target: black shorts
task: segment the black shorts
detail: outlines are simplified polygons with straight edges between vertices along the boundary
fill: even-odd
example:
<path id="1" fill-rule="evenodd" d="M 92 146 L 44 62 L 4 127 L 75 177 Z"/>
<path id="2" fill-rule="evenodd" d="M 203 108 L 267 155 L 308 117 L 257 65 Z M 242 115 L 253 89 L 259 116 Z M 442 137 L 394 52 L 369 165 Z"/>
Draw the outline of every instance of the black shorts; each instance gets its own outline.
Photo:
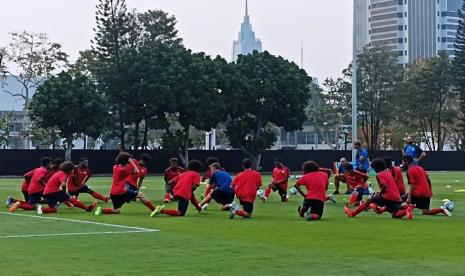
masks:
<path id="1" fill-rule="evenodd" d="M 429 210 L 430 208 L 430 198 L 428 197 L 416 197 L 412 196 L 411 199 L 411 204 L 415 205 L 416 207 L 417 208 L 423 210 Z"/>
<path id="2" fill-rule="evenodd" d="M 252 214 L 254 208 L 254 204 L 251 202 L 240 201 L 240 205 L 241 204 L 244 211 L 250 215 Z"/>
<path id="3" fill-rule="evenodd" d="M 70 190 L 69 195 L 72 196 L 78 197 L 80 193 L 91 193 L 94 191 L 87 186 L 88 185 L 84 185 L 80 187 L 79 190 L 75 191 L 71 191 Z"/>
<path id="4" fill-rule="evenodd" d="M 137 197 L 138 193 L 137 191 L 127 190 L 126 193 L 125 193 L 121 195 L 110 195 L 111 200 L 113 205 L 113 207 L 115 210 L 121 208 L 125 203 L 129 203 L 130 202 L 135 198 Z"/>
<path id="5" fill-rule="evenodd" d="M 392 214 L 398 213 L 396 212 L 399 211 L 401 207 L 401 202 L 399 202 L 387 200 L 379 196 L 375 196 L 370 200 L 374 203 L 381 207 L 387 207 L 386 211 L 387 211 Z"/>
<path id="6" fill-rule="evenodd" d="M 29 200 L 29 196 L 27 191 L 22 191 L 24 199 L 24 201 L 28 202 Z"/>
<path id="7" fill-rule="evenodd" d="M 313 199 L 304 199 L 302 208 L 302 212 L 304 213 L 308 211 L 309 209 L 311 214 L 316 214 L 321 218 L 323 214 L 324 208 L 324 201 Z"/>
<path id="8" fill-rule="evenodd" d="M 223 205 L 230 204 L 233 202 L 235 196 L 234 192 L 228 192 L 222 191 L 218 189 L 216 189 L 211 193 L 211 197 L 218 203 Z"/>
<path id="9" fill-rule="evenodd" d="M 40 202 L 43 196 L 43 192 L 39 192 L 37 193 L 29 194 L 28 197 L 28 203 L 31 205 L 35 205 Z"/>
<path id="10" fill-rule="evenodd" d="M 354 190 L 358 192 L 357 201 L 361 201 L 363 198 L 364 192 L 365 194 L 365 189 L 362 187 L 360 187 Z"/>
<path id="11" fill-rule="evenodd" d="M 178 201 L 178 210 L 182 215 L 183 217 L 186 213 L 188 208 L 189 202 L 190 201 L 184 198 L 179 196 L 175 196 L 174 199 Z"/>
<path id="12" fill-rule="evenodd" d="M 50 207 L 57 208 L 58 204 L 62 202 L 69 201 L 70 197 L 71 196 L 63 191 L 59 191 L 57 192 L 56 192 L 44 195 L 44 197 Z"/>
<path id="13" fill-rule="evenodd" d="M 274 185 L 274 187 L 272 189 L 273 192 L 278 191 L 279 194 L 282 195 L 287 195 L 287 188 L 282 185 Z"/>

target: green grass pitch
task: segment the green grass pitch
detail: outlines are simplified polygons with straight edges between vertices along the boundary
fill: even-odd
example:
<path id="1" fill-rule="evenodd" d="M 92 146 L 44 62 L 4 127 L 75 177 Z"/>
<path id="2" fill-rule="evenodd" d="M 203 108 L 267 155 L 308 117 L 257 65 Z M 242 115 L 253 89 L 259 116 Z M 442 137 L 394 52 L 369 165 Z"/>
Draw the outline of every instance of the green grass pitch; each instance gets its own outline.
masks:
<path id="1" fill-rule="evenodd" d="M 123 214 L 97 217 L 78 209 L 69 210 L 66 206 L 61 206 L 58 214 L 43 216 L 60 220 L 36 218 L 34 212 L 16 211 L 20 216 L 8 215 L 4 206 L 0 210 L 0 247 L 1 251 L 0 275 L 191 275 L 464 275 L 465 268 L 465 193 L 459 191 L 465 189 L 465 173 L 431 173 L 434 195 L 431 207 L 439 207 L 445 197 L 455 202 L 456 208 L 452 217 L 438 216 L 433 217 L 421 216 L 417 210 L 413 220 L 394 220 L 387 214 L 377 215 L 372 212 L 364 213 L 351 220 L 343 213 L 342 196 L 337 196 L 338 204 L 326 203 L 323 220 L 309 223 L 298 217 L 296 210 L 302 199 L 298 196 L 292 196 L 289 203 L 280 203 L 275 193 L 266 204 L 257 201 L 252 219 L 228 219 L 228 213 L 219 211 L 217 203 L 211 203 L 207 212 L 199 214 L 190 205 L 186 217 L 176 218 L 164 216 L 150 218 L 148 210 L 139 202 L 128 204 L 123 207 Z M 157 205 L 162 201 L 164 187 L 161 177 L 150 177 L 145 181 L 143 190 Z M 20 197 L 20 179 L 0 179 L 0 198 L 2 202 L 9 194 Z M 107 193 L 111 178 L 93 178 L 88 184 L 97 191 Z M 89 203 L 92 199 L 87 195 L 82 195 L 80 199 Z M 269 176 L 264 176 L 264 184 L 270 180 Z M 81 223 L 88 220 L 99 224 Z M 176 203 L 170 203 L 167 207 L 176 207 Z M 205 189 L 201 187 L 196 193 L 200 194 Z M 161 230 L 154 233 L 150 229 Z"/>

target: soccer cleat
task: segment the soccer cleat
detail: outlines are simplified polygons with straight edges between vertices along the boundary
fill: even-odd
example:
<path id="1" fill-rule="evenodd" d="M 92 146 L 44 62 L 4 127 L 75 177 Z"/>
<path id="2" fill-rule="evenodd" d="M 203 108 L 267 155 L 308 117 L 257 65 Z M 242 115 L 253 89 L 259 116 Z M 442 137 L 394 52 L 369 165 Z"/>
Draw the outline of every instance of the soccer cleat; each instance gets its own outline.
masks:
<path id="1" fill-rule="evenodd" d="M 352 218 L 353 216 L 352 212 L 348 207 L 344 207 L 344 212 L 349 216 L 347 217 Z"/>
<path id="2" fill-rule="evenodd" d="M 37 213 L 38 215 L 42 215 L 43 213 L 43 207 L 40 205 L 38 205 L 37 209 Z"/>
<path id="3" fill-rule="evenodd" d="M 266 203 L 267 199 L 267 197 L 263 196 L 259 196 L 259 199 L 261 199 L 263 203 Z"/>
<path id="4" fill-rule="evenodd" d="M 441 206 L 440 209 L 441 209 L 443 214 L 450 217 L 452 215 L 450 211 L 448 210 L 443 206 Z"/>
<path id="5" fill-rule="evenodd" d="M 335 196 L 332 194 L 329 195 L 329 200 L 333 203 L 337 203 Z"/>
<path id="6" fill-rule="evenodd" d="M 406 211 L 407 219 L 413 219 L 413 211 L 411 206 L 407 206 Z"/>
<path id="7" fill-rule="evenodd" d="M 349 207 L 349 204 L 347 198 L 343 198 L 343 204 L 347 207 Z"/>
<path id="8" fill-rule="evenodd" d="M 17 203 L 13 203 L 8 210 L 10 212 L 14 212 L 18 207 L 19 209 L 20 203 L 21 202 L 15 202 Z"/>
<path id="9" fill-rule="evenodd" d="M 206 210 L 207 210 L 208 207 L 208 203 L 205 204 L 201 206 L 201 210 L 202 212 Z"/>
<path id="10" fill-rule="evenodd" d="M 98 216 L 102 214 L 102 209 L 99 205 L 99 207 L 97 207 L 94 213 L 97 217 Z"/>
<path id="11" fill-rule="evenodd" d="M 150 214 L 150 217 L 153 217 L 160 213 L 165 207 L 165 205 L 159 205 L 161 206 L 157 206 L 154 211 Z"/>
<path id="12" fill-rule="evenodd" d="M 311 212 L 307 212 L 306 217 L 306 221 L 312 221 L 313 219 L 312 220 L 312 216 Z"/>
<path id="13" fill-rule="evenodd" d="M 92 212 L 96 207 L 97 206 L 97 202 L 94 201 L 91 205 L 89 205 L 86 211 L 88 212 Z"/>
<path id="14" fill-rule="evenodd" d="M 8 208 L 14 201 L 13 197 L 12 196 L 8 196 L 8 197 L 6 201 L 5 206 Z"/>
<path id="15" fill-rule="evenodd" d="M 239 209 L 239 206 L 234 202 L 232 202 L 230 211 L 230 215 L 229 217 L 230 219 L 234 219 L 234 218 L 236 214 Z"/>

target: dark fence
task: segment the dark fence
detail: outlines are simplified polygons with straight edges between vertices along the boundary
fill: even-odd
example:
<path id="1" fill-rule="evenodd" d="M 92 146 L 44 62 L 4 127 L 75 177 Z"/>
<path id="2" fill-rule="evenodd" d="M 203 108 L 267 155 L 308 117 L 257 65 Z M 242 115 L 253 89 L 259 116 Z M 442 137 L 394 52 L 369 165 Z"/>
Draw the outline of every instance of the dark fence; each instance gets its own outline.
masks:
<path id="1" fill-rule="evenodd" d="M 313 160 L 322 166 L 329 168 L 333 162 L 338 160 L 342 157 L 346 157 L 350 159 L 351 153 L 349 151 L 313 150 L 281 150 L 277 151 L 268 151 L 263 154 L 261 164 L 261 170 L 267 172 L 272 170 L 274 157 L 279 157 L 283 159 L 288 167 L 293 171 L 300 171 L 302 163 L 307 160 Z M 64 157 L 64 150 L 0 150 L 0 175 L 23 175 L 25 172 L 38 166 L 40 158 L 44 156 L 48 156 L 53 158 Z M 427 152 L 427 159 L 421 164 L 425 169 L 435 171 L 447 170 L 448 171 L 456 171 L 465 170 L 465 152 Z M 77 163 L 81 157 L 86 157 L 89 159 L 91 168 L 94 174 L 110 174 L 112 170 L 114 159 L 118 152 L 110 150 L 74 150 L 72 153 L 72 160 Z M 217 157 L 225 168 L 231 172 L 237 172 L 241 170 L 241 160 L 246 157 L 241 151 L 204 151 L 198 150 L 189 152 L 190 159 L 198 159 L 204 162 L 207 157 L 213 156 Z M 153 160 L 149 167 L 149 173 L 162 173 L 168 165 L 169 156 L 160 151 L 130 151 L 136 157 L 145 152 L 149 153 L 152 156 Z M 378 157 L 389 157 L 398 164 L 401 160 L 401 155 L 400 151 L 373 151 L 369 154 L 371 159 Z"/>

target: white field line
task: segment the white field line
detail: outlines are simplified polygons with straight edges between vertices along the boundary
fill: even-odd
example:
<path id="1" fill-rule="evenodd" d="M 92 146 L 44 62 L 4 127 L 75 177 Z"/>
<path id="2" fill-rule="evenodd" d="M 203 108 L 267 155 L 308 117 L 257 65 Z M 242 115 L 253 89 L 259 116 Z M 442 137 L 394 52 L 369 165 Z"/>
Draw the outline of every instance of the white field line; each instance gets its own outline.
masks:
<path id="1" fill-rule="evenodd" d="M 121 231 L 117 232 L 113 231 L 101 232 L 96 232 L 76 233 L 66 233 L 46 234 L 41 234 L 21 235 L 0 236 L 0 239 L 17 238 L 21 238 L 40 237 L 44 237 L 65 236 L 74 236 L 93 235 L 97 235 L 116 234 L 137 233 L 148 233 L 153 231 L 145 231 L 133 230 L 131 231 Z"/>
<path id="2" fill-rule="evenodd" d="M 53 220 L 64 221 L 78 223 L 89 224 L 103 226 L 118 228 L 126 229 L 131 231 L 146 232 L 157 232 L 161 230 L 155 229 L 153 229 L 138 227 L 121 225 L 105 223 L 89 221 L 78 220 L 74 219 L 69 219 L 54 217 L 42 216 L 32 215 L 20 214 L 5 212 L 0 212 L 0 214 L 15 216 L 26 217 L 34 218 L 38 219 Z"/>

